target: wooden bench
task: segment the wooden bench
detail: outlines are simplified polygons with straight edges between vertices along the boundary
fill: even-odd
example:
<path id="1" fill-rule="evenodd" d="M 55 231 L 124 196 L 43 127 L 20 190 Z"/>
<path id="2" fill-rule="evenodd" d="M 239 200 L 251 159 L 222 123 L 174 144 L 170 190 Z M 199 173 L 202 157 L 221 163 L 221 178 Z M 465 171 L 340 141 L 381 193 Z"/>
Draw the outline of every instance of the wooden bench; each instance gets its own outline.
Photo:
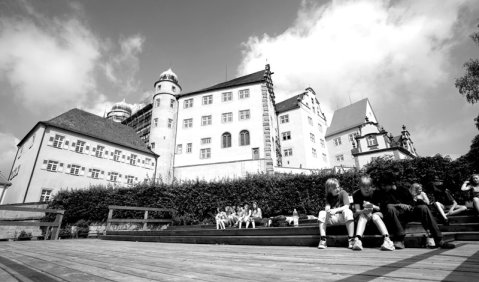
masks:
<path id="1" fill-rule="evenodd" d="M 147 230 L 148 223 L 160 223 L 170 224 L 173 222 L 172 219 L 149 219 L 149 212 L 169 212 L 172 216 L 177 213 L 175 209 L 161 208 L 136 207 L 128 206 L 121 206 L 112 205 L 108 206 L 109 210 L 106 231 L 111 230 L 111 223 L 143 223 L 143 230 Z M 140 211 L 144 211 L 143 219 L 134 219 L 128 218 L 130 219 L 120 218 L 113 218 L 113 214 L 114 210 L 121 210 Z"/>

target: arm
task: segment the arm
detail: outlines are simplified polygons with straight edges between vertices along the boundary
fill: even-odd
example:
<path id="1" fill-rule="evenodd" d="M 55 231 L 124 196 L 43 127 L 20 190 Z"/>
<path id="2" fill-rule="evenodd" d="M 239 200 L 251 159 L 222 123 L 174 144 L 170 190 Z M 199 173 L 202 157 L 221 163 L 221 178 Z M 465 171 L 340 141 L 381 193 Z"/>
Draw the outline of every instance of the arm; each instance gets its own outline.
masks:
<path id="1" fill-rule="evenodd" d="M 469 181 L 465 181 L 462 186 L 461 189 L 463 191 L 467 191 L 471 189 L 473 187 L 469 186 Z"/>
<path id="2" fill-rule="evenodd" d="M 427 205 L 431 204 L 430 203 L 430 201 L 426 193 L 423 192 L 421 193 L 422 199 L 426 204 Z"/>
<path id="3" fill-rule="evenodd" d="M 344 205 L 338 208 L 332 209 L 332 211 L 331 213 L 333 214 L 344 211 L 344 210 L 349 209 L 350 204 L 349 200 L 349 196 L 348 193 L 343 190 L 340 192 L 342 193 L 343 203 Z"/>
<path id="4" fill-rule="evenodd" d="M 326 204 L 325 207 L 325 211 L 328 212 L 332 209 L 331 208 L 330 204 Z"/>

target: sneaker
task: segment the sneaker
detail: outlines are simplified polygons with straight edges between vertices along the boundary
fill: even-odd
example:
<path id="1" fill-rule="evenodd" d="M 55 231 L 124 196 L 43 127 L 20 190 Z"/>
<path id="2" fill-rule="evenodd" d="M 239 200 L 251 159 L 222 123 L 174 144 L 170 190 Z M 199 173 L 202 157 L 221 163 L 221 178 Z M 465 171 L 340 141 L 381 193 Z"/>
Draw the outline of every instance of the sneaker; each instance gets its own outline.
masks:
<path id="1" fill-rule="evenodd" d="M 382 245 L 381 246 L 381 250 L 387 251 L 391 251 L 395 250 L 395 247 L 393 242 L 391 241 L 389 237 L 385 237 Z"/>
<path id="2" fill-rule="evenodd" d="M 396 249 L 403 249 L 405 248 L 404 241 L 395 241 L 393 244 L 393 245 L 395 248 Z"/>
<path id="3" fill-rule="evenodd" d="M 436 246 L 435 242 L 433 238 L 428 237 L 426 240 L 426 248 L 436 248 Z"/>
<path id="4" fill-rule="evenodd" d="M 348 249 L 352 249 L 355 242 L 355 240 L 353 239 L 348 239 Z"/>
<path id="5" fill-rule="evenodd" d="M 354 241 L 352 248 L 354 250 L 360 251 L 363 250 L 362 241 L 358 238 L 357 237 Z"/>
<path id="6" fill-rule="evenodd" d="M 439 247 L 445 249 L 452 249 L 456 247 L 455 244 L 441 240 L 439 243 Z"/>
<path id="7" fill-rule="evenodd" d="M 318 249 L 326 249 L 327 247 L 326 240 L 320 240 L 318 247 Z"/>

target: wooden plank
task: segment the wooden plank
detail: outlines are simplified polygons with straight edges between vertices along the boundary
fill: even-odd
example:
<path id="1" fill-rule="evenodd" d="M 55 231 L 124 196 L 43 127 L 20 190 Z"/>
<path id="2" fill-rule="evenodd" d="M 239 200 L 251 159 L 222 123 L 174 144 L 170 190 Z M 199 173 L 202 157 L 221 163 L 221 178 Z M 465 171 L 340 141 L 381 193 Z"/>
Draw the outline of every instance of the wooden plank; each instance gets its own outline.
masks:
<path id="1" fill-rule="evenodd" d="M 0 226 L 57 226 L 58 224 L 54 222 L 38 222 L 20 221 L 13 221 L 15 222 L 9 221 L 0 221 Z"/>
<path id="2" fill-rule="evenodd" d="M 175 209 L 163 208 L 156 208 L 140 207 L 122 206 L 111 205 L 107 207 L 110 209 L 119 210 L 129 210 L 148 211 L 154 211 L 165 212 L 163 211 L 172 212 L 176 212 L 176 210 Z"/>
<path id="3" fill-rule="evenodd" d="M 173 221 L 170 219 L 146 219 L 148 220 L 142 219 L 110 219 L 109 222 L 112 223 L 129 223 L 127 222 L 136 223 L 142 223 L 146 221 L 146 222 L 157 223 L 170 223 Z"/>
<path id="4" fill-rule="evenodd" d="M 22 207 L 10 206 L 0 205 L 0 210 L 17 211 L 37 212 L 55 213 L 60 214 L 64 214 L 64 210 L 48 209 L 34 208 Z"/>

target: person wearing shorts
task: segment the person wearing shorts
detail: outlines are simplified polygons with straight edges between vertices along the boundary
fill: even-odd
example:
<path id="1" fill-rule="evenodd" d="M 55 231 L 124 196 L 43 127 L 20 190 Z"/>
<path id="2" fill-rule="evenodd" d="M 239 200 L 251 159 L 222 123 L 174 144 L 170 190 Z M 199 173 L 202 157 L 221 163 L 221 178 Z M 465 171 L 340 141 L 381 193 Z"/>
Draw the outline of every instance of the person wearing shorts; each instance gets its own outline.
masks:
<path id="1" fill-rule="evenodd" d="M 387 250 L 391 251 L 395 249 L 393 242 L 390 240 L 388 231 L 383 221 L 383 215 L 380 211 L 379 200 L 376 195 L 375 190 L 372 186 L 372 179 L 368 176 L 362 176 L 359 185 L 360 189 L 356 190 L 353 194 L 353 200 L 355 207 L 356 214 L 359 216 L 356 228 L 356 235 L 352 249 L 358 251 L 363 249 L 362 242 L 361 240 L 366 226 L 367 222 L 372 220 L 383 237 L 383 243 L 381 246 L 381 250 Z"/>
<path id="2" fill-rule="evenodd" d="M 448 216 L 455 215 L 467 210 L 467 207 L 463 205 L 458 205 L 448 189 L 443 186 L 443 182 L 440 178 L 436 176 L 433 181 L 432 185 L 434 193 L 435 202 L 434 204 L 437 209 L 441 215 L 445 225 L 449 225 L 449 221 Z"/>
<path id="3" fill-rule="evenodd" d="M 326 201 L 325 210 L 320 211 L 318 218 L 319 222 L 320 240 L 318 247 L 319 249 L 323 249 L 327 248 L 326 237 L 326 226 L 333 225 L 340 225 L 344 224 L 346 226 L 348 234 L 348 248 L 352 248 L 354 240 L 354 219 L 353 214 L 349 207 L 350 203 L 348 193 L 340 187 L 339 181 L 335 178 L 330 178 L 325 182 Z"/>

